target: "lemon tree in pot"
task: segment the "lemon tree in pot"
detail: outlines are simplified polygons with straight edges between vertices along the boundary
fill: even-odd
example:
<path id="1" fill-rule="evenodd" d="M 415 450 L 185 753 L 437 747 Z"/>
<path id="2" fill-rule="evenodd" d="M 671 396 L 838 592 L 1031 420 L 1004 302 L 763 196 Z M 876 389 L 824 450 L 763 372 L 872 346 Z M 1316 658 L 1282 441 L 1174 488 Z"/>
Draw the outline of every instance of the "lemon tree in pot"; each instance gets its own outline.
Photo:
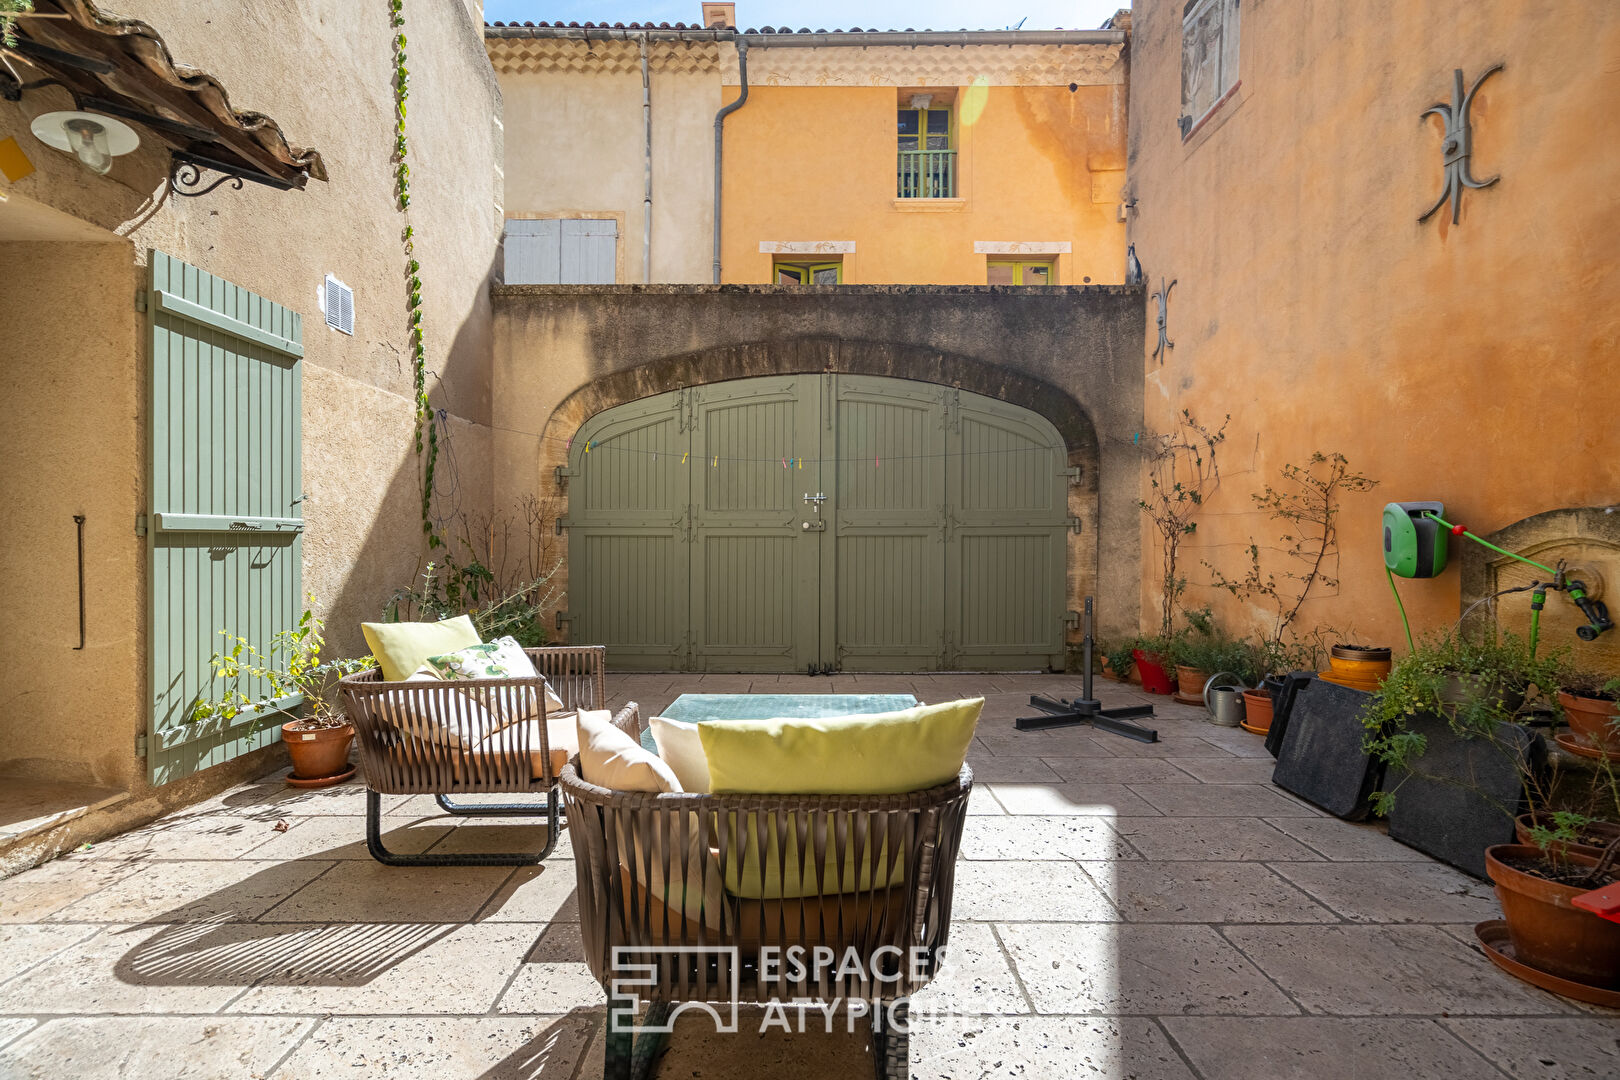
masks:
<path id="1" fill-rule="evenodd" d="M 263 650 L 241 636 L 221 631 L 227 647 L 212 656 L 215 681 L 224 691 L 213 700 L 200 700 L 193 706 L 192 719 L 231 721 L 246 713 L 254 717 L 253 731 L 277 719 L 294 768 L 288 782 L 296 786 L 323 786 L 344 780 L 352 770 L 347 761 L 355 732 L 326 690 L 342 676 L 374 666 L 374 657 L 324 660 L 324 622 L 306 608 L 295 627 L 275 633 Z"/>

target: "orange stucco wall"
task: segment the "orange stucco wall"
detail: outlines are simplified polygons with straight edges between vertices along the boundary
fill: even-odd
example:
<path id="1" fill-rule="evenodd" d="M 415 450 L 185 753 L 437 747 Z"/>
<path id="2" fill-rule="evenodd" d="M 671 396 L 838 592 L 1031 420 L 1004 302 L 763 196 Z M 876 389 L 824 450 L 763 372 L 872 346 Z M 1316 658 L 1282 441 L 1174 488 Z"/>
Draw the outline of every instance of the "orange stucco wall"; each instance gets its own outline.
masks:
<path id="1" fill-rule="evenodd" d="M 843 256 L 846 284 L 985 284 L 987 255 L 974 253 L 974 242 L 1069 242 L 1073 251 L 1056 256 L 1058 284 L 1119 284 L 1124 278 L 1124 225 L 1118 221 L 1124 145 L 1124 87 L 1116 85 L 992 86 L 978 89 L 984 104 L 970 123 L 967 88 L 956 89 L 960 200 L 897 200 L 895 112 L 902 92 L 890 87 L 752 87 L 746 104 L 726 120 L 723 205 L 723 282 L 760 283 L 770 281 L 773 255 L 759 251 L 761 242 L 855 241 L 856 251 Z M 726 87 L 725 100 L 736 97 L 736 87 Z"/>
<path id="2" fill-rule="evenodd" d="M 1281 530 L 1254 512 L 1248 495 L 1315 450 L 1343 453 L 1380 487 L 1344 501 L 1340 585 L 1306 607 L 1306 621 L 1353 631 L 1361 641 L 1405 645 L 1382 569 L 1378 512 L 1385 501 L 1442 499 L 1451 517 L 1483 534 L 1544 510 L 1620 500 L 1620 387 L 1615 356 L 1620 327 L 1620 164 L 1613 151 L 1620 97 L 1620 4 L 1396 4 L 1367 0 L 1327 4 L 1256 0 L 1242 4 L 1240 90 L 1184 143 L 1178 129 L 1182 2 L 1138 0 L 1133 9 L 1130 186 L 1139 202 L 1129 230 L 1152 283 L 1176 278 L 1169 306 L 1170 359 L 1152 361 L 1153 320 L 1144 350 L 1146 428 L 1163 432 L 1183 407 L 1209 422 L 1231 413 L 1220 488 L 1185 549 L 1192 607 L 1211 601 L 1235 629 L 1258 614 L 1211 590 L 1201 559 L 1240 574 L 1249 537 L 1278 548 Z M 1460 225 L 1451 224 L 1449 205 L 1422 225 L 1416 220 L 1442 190 L 1440 122 L 1419 113 L 1451 96 L 1452 70 L 1461 67 L 1468 83 L 1496 61 L 1506 66 L 1485 83 L 1474 104 L 1474 174 L 1501 182 L 1464 195 Z M 1401 583 L 1414 627 L 1448 628 L 1459 615 L 1456 561 L 1439 580 Z M 1158 586 L 1144 528 L 1144 626 L 1154 626 Z"/>

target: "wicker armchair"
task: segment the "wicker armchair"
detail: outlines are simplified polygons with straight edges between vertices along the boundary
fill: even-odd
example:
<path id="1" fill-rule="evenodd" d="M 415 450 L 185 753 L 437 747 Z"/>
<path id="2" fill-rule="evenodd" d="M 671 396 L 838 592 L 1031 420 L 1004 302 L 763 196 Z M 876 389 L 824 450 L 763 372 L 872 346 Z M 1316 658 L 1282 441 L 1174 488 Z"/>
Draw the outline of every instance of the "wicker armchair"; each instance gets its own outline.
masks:
<path id="1" fill-rule="evenodd" d="M 579 914 L 587 964 L 609 997 L 609 1017 L 604 1076 L 609 1080 L 650 1075 L 676 1014 L 690 1007 L 707 1010 L 724 1029 L 738 1002 L 862 1000 L 873 1009 L 873 1050 L 880 1079 L 909 1076 L 908 998 L 931 979 L 948 936 L 955 867 L 972 782 L 969 768 L 945 786 L 901 795 L 853 796 L 658 794 L 606 790 L 580 779 L 576 756 L 558 776 L 575 856 Z M 841 960 L 854 948 L 862 971 L 815 971 L 808 960 L 797 973 L 783 958 L 796 945 L 810 958 L 816 946 L 831 948 Z M 770 879 L 775 867 L 779 884 L 792 877 L 800 888 L 752 888 Z M 637 1001 L 650 1003 L 646 1016 L 637 1021 Z M 813 895 L 781 897 L 795 890 Z"/>
<path id="2" fill-rule="evenodd" d="M 543 860 L 553 850 L 559 830 L 560 805 L 555 793 L 556 775 L 567 755 L 551 746 L 542 678 L 385 682 L 376 669 L 344 677 L 339 686 L 346 713 L 354 726 L 367 790 L 367 847 L 374 858 L 388 865 L 529 865 Z M 539 853 L 401 855 L 388 851 L 381 841 L 380 804 L 382 794 L 433 794 L 444 812 L 457 815 L 534 815 L 546 817 L 547 837 Z M 605 708 L 605 649 L 599 646 L 537 648 L 525 650 L 540 674 L 568 710 Z M 474 793 L 545 794 L 545 799 L 471 805 L 453 801 L 452 796 Z M 621 720 L 633 728 L 637 724 L 633 708 Z"/>

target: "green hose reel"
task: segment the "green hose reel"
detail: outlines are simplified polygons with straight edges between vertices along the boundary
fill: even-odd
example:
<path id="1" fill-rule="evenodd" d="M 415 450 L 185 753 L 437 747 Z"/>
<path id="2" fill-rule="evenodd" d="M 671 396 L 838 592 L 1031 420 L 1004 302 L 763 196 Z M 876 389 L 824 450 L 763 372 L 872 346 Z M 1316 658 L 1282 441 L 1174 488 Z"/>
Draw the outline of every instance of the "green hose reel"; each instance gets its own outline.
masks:
<path id="1" fill-rule="evenodd" d="M 1392 502 L 1385 506 L 1383 512 L 1383 551 L 1386 568 L 1394 575 L 1406 578 L 1431 578 L 1439 575 L 1446 567 L 1448 552 L 1448 532 L 1437 519 L 1443 516 L 1444 508 L 1441 502 Z"/>

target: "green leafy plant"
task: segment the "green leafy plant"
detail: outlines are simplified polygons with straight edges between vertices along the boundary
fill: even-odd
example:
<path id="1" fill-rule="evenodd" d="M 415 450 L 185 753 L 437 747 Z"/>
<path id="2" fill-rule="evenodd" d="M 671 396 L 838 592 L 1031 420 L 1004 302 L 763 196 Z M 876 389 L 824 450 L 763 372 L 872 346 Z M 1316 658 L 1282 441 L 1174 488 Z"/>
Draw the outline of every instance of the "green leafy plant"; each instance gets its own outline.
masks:
<path id="1" fill-rule="evenodd" d="M 16 19 L 21 15 L 33 13 L 33 0 L 0 0 L 0 40 L 6 48 L 14 48 L 17 44 L 15 29 Z"/>
<path id="2" fill-rule="evenodd" d="M 409 72 L 406 49 L 408 42 L 404 29 L 403 0 L 389 0 L 391 25 L 395 30 L 393 88 L 395 103 L 394 138 L 395 191 L 398 208 L 407 218 L 402 234 L 405 263 L 406 312 L 415 406 L 414 449 L 422 464 L 421 516 L 423 532 L 430 552 L 446 544 L 436 527 L 432 511 L 432 503 L 439 450 L 439 441 L 434 411 L 428 395 L 422 292 L 421 264 L 414 254 L 414 227 L 408 219 L 411 200 L 409 146 L 406 130 L 409 93 Z"/>
<path id="3" fill-rule="evenodd" d="M 1127 678 L 1134 660 L 1134 650 L 1139 646 L 1140 638 L 1130 637 L 1102 646 L 1102 654 L 1114 675 L 1122 679 Z"/>
<path id="4" fill-rule="evenodd" d="M 438 620 L 469 614 L 484 641 L 510 635 L 526 648 L 544 645 L 549 635 L 543 617 L 556 606 L 562 595 L 561 566 L 555 524 L 560 507 L 555 501 L 528 496 L 510 513 L 454 515 L 446 529 L 450 537 L 440 559 L 424 564 L 412 585 L 397 589 L 384 608 L 384 618 L 390 621 Z"/>
<path id="5" fill-rule="evenodd" d="M 1531 692 L 1546 693 L 1558 684 L 1563 665 L 1562 654 L 1536 657 L 1524 641 L 1509 635 L 1473 640 L 1458 634 L 1425 637 L 1410 653 L 1397 661 L 1362 715 L 1365 749 L 1391 769 L 1415 776 L 1415 763 L 1427 750 L 1427 738 L 1415 728 L 1421 718 L 1440 717 L 1459 738 L 1491 742 L 1510 755 L 1518 752 L 1499 738 L 1500 725 L 1515 722 Z M 1385 815 L 1394 805 L 1396 790 L 1377 791 L 1373 797 L 1375 811 Z M 1529 783 L 1528 767 L 1520 763 Z"/>
<path id="6" fill-rule="evenodd" d="M 191 715 L 192 721 L 215 720 L 231 721 L 246 712 L 254 719 L 252 730 L 257 731 L 273 717 L 281 716 L 307 729 L 340 727 L 346 722 L 340 710 L 326 695 L 331 680 L 376 665 L 373 657 L 328 660 L 321 657 L 325 648 L 324 621 L 306 609 L 295 627 L 275 633 L 263 650 L 244 637 L 221 630 L 227 649 L 214 653 L 210 661 L 215 680 L 225 686 L 219 697 L 195 701 Z"/>
<path id="7" fill-rule="evenodd" d="M 1183 409 L 1174 432 L 1144 436 L 1138 441 L 1147 463 L 1149 497 L 1139 500 L 1139 507 L 1152 523 L 1159 539 L 1161 601 L 1160 636 L 1169 640 L 1174 632 L 1173 617 L 1188 583 L 1180 568 L 1180 546 L 1185 538 L 1194 534 L 1197 527 L 1195 517 L 1220 484 L 1216 453 L 1225 436 L 1229 413 L 1214 430 L 1198 422 L 1190 411 Z"/>
<path id="8" fill-rule="evenodd" d="M 1337 526 L 1343 494 L 1371 491 L 1378 482 L 1351 470 L 1344 454 L 1313 452 L 1306 465 L 1286 464 L 1281 468 L 1282 486 L 1265 485 L 1263 491 L 1250 495 L 1255 505 L 1281 527 L 1282 555 L 1287 563 L 1280 569 L 1264 568 L 1260 544 L 1251 538 L 1247 550 L 1249 565 L 1242 577 L 1229 577 L 1206 559 L 1203 564 L 1211 573 L 1211 584 L 1246 602 L 1262 601 L 1274 611 L 1265 639 L 1267 656 L 1287 662 L 1289 666 L 1267 666 L 1273 672 L 1301 667 L 1289 650 L 1297 638 L 1295 624 L 1306 601 L 1317 591 L 1337 588 L 1338 539 Z"/>

